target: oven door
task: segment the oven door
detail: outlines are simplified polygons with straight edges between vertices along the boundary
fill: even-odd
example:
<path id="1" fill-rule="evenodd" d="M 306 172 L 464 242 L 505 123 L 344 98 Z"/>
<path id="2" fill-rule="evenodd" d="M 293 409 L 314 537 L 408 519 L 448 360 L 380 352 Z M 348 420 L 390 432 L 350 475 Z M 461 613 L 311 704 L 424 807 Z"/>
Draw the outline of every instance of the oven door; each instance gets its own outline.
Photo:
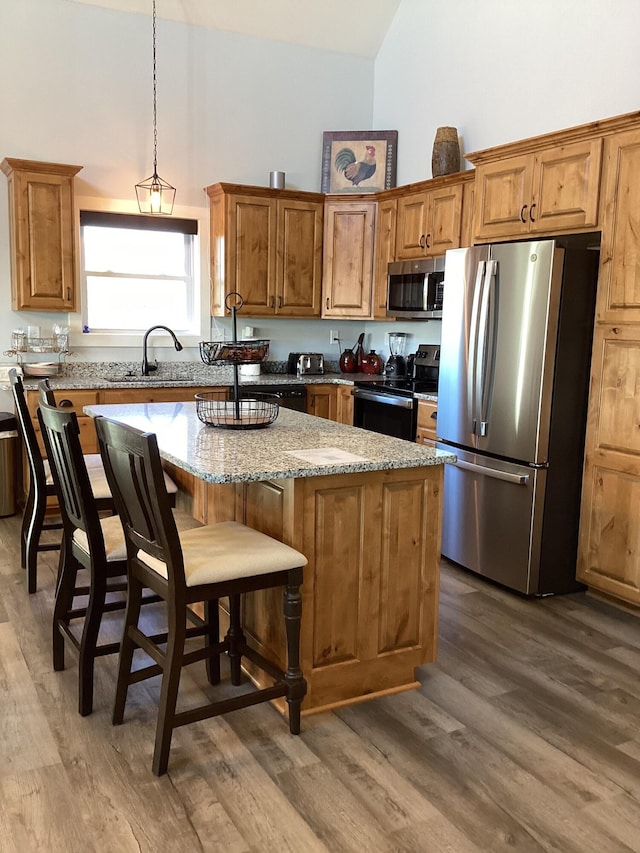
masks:
<path id="1" fill-rule="evenodd" d="M 376 389 L 355 387 L 352 392 L 354 399 L 354 426 L 387 435 L 415 442 L 416 434 L 417 410 L 417 402 L 412 398 L 385 392 Z"/>

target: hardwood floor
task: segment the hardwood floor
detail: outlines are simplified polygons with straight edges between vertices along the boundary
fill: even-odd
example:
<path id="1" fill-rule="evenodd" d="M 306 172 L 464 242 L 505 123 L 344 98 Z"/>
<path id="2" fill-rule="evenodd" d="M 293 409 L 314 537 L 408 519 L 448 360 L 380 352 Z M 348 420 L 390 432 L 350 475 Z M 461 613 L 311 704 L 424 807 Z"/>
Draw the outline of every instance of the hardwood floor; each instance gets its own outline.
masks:
<path id="1" fill-rule="evenodd" d="M 123 726 L 110 725 L 116 659 L 98 660 L 93 715 L 82 719 L 76 712 L 77 669 L 73 651 L 68 651 L 66 671 L 53 673 L 49 641 L 56 554 L 41 555 L 38 594 L 28 596 L 19 562 L 19 518 L 0 519 L 0 851 L 140 852 L 243 851 L 395 851 L 611 853 L 640 850 L 640 617 L 583 594 L 527 601 L 443 563 L 438 663 L 419 670 L 422 689 L 303 719 L 301 737 L 290 736 L 284 719 L 270 706 L 258 706 L 180 729 L 175 733 L 168 774 L 158 780 L 151 771 L 158 679 L 132 687 Z M 206 686 L 202 664 L 193 666 L 181 685 L 182 705 L 197 705 Z M 114 615 L 106 629 L 117 637 L 118 616 Z"/>

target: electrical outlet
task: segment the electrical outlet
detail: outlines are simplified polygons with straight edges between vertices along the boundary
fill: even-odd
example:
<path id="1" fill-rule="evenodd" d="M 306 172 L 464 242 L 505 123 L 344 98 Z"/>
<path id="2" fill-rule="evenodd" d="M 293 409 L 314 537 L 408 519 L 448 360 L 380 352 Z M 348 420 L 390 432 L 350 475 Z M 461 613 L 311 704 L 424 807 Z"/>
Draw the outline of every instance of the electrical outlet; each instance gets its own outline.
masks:
<path id="1" fill-rule="evenodd" d="M 339 330 L 330 329 L 330 344 L 337 343 L 339 344 Z"/>

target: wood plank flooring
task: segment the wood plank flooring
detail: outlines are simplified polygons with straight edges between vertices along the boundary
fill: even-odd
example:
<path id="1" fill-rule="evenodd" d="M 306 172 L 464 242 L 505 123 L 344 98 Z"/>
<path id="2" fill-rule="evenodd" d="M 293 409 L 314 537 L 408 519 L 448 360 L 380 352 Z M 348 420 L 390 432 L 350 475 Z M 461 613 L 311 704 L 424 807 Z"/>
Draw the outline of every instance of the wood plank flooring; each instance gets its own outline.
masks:
<path id="1" fill-rule="evenodd" d="M 98 660 L 94 714 L 84 719 L 77 714 L 77 672 L 74 652 L 68 652 L 65 672 L 51 671 L 50 630 L 56 554 L 41 555 L 38 594 L 28 597 L 18 551 L 19 517 L 0 520 L 0 851 L 190 853 L 198 850 L 261 853 L 265 851 L 424 851 L 428 853 L 520 852 L 599 853 L 640 850 L 640 617 L 581 593 L 542 600 L 524 600 L 443 562 L 438 663 L 419 670 L 422 689 L 303 719 L 301 737 L 290 737 L 285 720 L 270 706 L 259 706 L 180 729 L 174 735 L 168 775 L 158 779 L 150 772 L 159 685 L 157 679 L 132 687 L 123 726 L 113 727 L 110 722 L 116 659 Z M 208 688 L 200 664 L 182 678 L 182 706 L 197 705 Z M 118 616 L 113 614 L 105 632 L 118 637 Z M 147 617 L 160 622 L 160 610 Z"/>

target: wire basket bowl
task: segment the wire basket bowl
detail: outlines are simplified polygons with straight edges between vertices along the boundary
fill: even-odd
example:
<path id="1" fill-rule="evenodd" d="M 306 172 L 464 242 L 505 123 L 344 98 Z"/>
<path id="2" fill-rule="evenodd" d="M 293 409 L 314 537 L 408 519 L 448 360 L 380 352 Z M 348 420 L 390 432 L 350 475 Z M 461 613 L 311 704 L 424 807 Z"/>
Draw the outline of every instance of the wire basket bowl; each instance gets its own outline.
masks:
<path id="1" fill-rule="evenodd" d="M 254 394 L 250 397 L 242 397 L 237 401 L 220 399 L 215 392 L 205 392 L 195 395 L 196 405 L 196 411 L 199 419 L 207 425 L 227 429 L 257 429 L 267 427 L 277 419 L 279 411 L 278 396 L 266 394 Z"/>
<path id="2" fill-rule="evenodd" d="M 212 342 L 200 341 L 200 353 L 202 361 L 208 365 L 219 363 L 246 364 L 263 362 L 268 352 L 270 340 L 255 340 L 251 341 L 231 342 Z"/>

